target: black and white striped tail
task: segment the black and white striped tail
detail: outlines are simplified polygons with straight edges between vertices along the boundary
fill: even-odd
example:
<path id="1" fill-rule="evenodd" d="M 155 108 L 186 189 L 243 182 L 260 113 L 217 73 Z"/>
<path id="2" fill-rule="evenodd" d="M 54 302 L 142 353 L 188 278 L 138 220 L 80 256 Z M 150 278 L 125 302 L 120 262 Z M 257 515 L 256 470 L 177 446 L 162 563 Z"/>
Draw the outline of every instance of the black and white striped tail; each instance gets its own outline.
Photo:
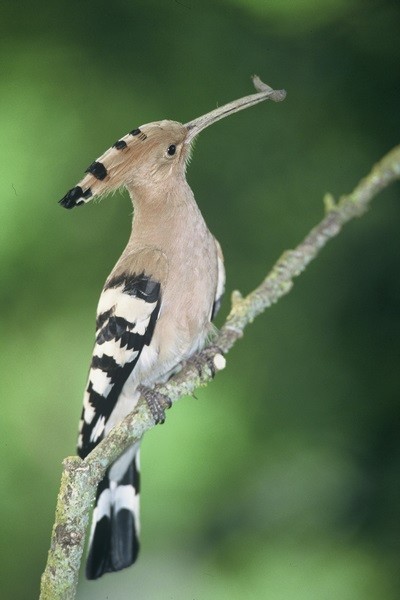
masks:
<path id="1" fill-rule="evenodd" d="M 96 497 L 96 503 L 92 519 L 92 528 L 89 546 L 89 551 L 86 566 L 86 575 L 88 579 L 96 579 L 101 577 L 104 573 L 118 571 L 132 565 L 137 559 L 139 548 L 139 497 L 140 487 L 139 450 L 137 444 L 122 455 L 108 470 L 105 476 L 98 486 Z"/>

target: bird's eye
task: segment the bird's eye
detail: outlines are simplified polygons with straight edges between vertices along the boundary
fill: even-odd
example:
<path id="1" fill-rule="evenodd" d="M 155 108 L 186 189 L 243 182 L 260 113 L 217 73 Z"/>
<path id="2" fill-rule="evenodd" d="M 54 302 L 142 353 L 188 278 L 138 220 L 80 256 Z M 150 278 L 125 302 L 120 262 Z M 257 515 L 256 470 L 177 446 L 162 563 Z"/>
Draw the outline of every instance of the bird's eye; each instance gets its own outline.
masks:
<path id="1" fill-rule="evenodd" d="M 173 144 L 169 146 L 167 150 L 167 154 L 170 156 L 173 156 L 175 154 L 176 150 L 176 146 Z"/>

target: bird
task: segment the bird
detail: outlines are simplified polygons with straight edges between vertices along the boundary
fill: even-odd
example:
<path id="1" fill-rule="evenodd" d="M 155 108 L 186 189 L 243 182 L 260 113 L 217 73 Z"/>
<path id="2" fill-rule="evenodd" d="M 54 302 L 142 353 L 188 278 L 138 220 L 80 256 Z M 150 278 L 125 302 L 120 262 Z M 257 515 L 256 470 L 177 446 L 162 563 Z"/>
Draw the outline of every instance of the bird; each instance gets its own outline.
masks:
<path id="1" fill-rule="evenodd" d="M 202 130 L 228 115 L 269 98 L 274 99 L 273 90 L 259 80 L 254 82 L 258 92 L 227 104 L 185 124 L 170 120 L 163 120 L 141 125 L 119 139 L 86 169 L 84 178 L 58 202 L 68 210 L 85 204 L 91 200 L 121 188 L 128 189 L 133 205 L 133 217 L 131 234 L 124 250 L 105 282 L 97 307 L 95 343 L 84 394 L 78 441 L 78 454 L 83 460 L 94 448 L 137 404 L 142 389 L 151 390 L 155 384 L 168 380 L 182 362 L 193 356 L 211 340 L 215 330 L 213 320 L 220 306 L 225 286 L 224 260 L 220 244 L 209 230 L 186 178 L 186 168 L 191 155 L 193 141 Z M 139 550 L 139 536 L 140 450 L 138 442 L 123 453 L 107 470 L 97 489 L 88 547 L 86 578 L 96 579 L 107 573 L 124 569 L 136 561 Z M 157 413 L 149 395 L 150 409 Z"/>

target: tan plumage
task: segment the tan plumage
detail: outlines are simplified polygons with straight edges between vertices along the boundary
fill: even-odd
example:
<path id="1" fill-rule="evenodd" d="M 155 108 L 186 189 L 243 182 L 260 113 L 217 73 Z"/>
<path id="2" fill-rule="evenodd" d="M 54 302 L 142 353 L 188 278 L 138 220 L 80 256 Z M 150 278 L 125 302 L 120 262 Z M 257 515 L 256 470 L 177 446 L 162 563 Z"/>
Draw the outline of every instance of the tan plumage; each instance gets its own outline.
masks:
<path id="1" fill-rule="evenodd" d="M 107 280 L 125 273 L 132 274 L 143 273 L 161 283 L 162 303 L 149 349 L 139 359 L 128 383 L 132 393 L 132 377 L 138 384 L 153 385 L 179 363 L 203 346 L 206 339 L 212 330 L 211 315 L 216 297 L 218 282 L 222 296 L 224 277 L 222 252 L 219 245 L 208 229 L 185 177 L 186 165 L 190 152 L 190 144 L 184 143 L 188 135 L 187 127 L 177 122 L 165 120 L 140 126 L 140 133 L 133 136 L 129 134 L 121 138 L 128 146 L 122 150 L 111 148 L 95 161 L 103 164 L 107 171 L 107 177 L 101 181 L 88 173 L 79 184 L 84 189 L 91 188 L 93 195 L 99 195 L 122 186 L 128 189 L 133 203 L 134 213 L 131 236 L 123 253 Z M 107 424 L 106 432 L 134 406 L 131 401 L 125 411 L 118 410 L 118 419 L 112 414 Z M 173 144 L 177 149 L 173 156 L 167 155 L 167 150 Z"/>

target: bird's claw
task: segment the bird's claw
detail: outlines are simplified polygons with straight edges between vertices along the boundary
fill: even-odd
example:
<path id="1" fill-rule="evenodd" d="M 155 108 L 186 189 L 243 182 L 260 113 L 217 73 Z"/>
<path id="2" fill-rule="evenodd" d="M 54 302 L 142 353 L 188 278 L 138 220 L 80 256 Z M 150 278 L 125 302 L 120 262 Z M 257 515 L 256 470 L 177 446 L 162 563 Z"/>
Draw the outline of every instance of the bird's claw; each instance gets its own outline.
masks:
<path id="1" fill-rule="evenodd" d="M 222 370 L 225 366 L 225 360 L 222 349 L 216 345 L 211 345 L 206 348 L 198 355 L 193 358 L 193 363 L 197 370 L 198 370 L 199 376 L 203 376 L 205 367 L 207 367 L 211 372 L 212 379 L 218 371 Z"/>
<path id="2" fill-rule="evenodd" d="M 170 408 L 172 404 L 171 400 L 168 397 L 153 389 L 145 386 L 139 386 L 138 390 L 145 399 L 154 420 L 156 424 L 163 424 L 165 421 L 165 410 Z"/>

